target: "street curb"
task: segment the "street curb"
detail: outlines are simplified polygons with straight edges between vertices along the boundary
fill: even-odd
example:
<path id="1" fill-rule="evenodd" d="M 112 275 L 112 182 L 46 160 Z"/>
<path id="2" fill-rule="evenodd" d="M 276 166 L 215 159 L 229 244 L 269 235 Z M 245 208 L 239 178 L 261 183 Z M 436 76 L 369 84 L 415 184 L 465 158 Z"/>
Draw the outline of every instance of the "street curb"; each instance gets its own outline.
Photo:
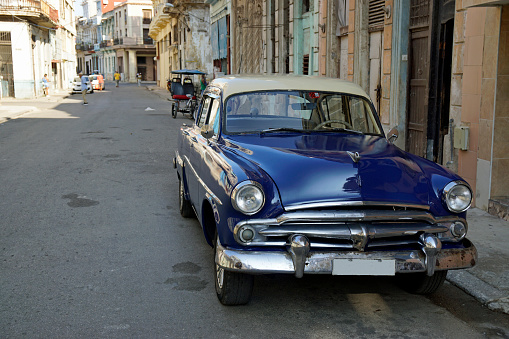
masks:
<path id="1" fill-rule="evenodd" d="M 487 283 L 465 270 L 460 270 L 456 271 L 448 271 L 447 280 L 454 285 L 463 290 L 470 295 L 489 308 L 490 310 L 502 312 L 509 315 L 509 297 L 501 291 Z"/>
<path id="2" fill-rule="evenodd" d="M 8 115 L 2 116 L 0 116 L 0 124 L 1 124 L 8 121 L 16 119 L 25 114 L 30 113 L 34 111 L 38 110 L 37 107 L 33 106 L 30 107 L 32 108 L 18 112 L 8 113 Z M 1 114 L 1 109 L 0 112 Z"/>

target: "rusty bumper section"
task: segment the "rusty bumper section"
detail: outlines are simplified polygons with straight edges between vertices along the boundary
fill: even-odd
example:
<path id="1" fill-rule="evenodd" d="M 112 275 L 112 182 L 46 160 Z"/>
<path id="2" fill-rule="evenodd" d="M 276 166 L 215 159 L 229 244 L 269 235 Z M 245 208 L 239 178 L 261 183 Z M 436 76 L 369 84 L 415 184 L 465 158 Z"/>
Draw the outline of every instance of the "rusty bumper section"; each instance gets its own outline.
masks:
<path id="1" fill-rule="evenodd" d="M 217 264 L 227 270 L 235 271 L 252 274 L 285 273 L 294 274 L 298 277 L 304 274 L 333 274 L 333 260 L 340 259 L 348 259 L 395 260 L 395 273 L 430 272 L 430 263 L 427 262 L 427 254 L 422 250 L 390 251 L 358 252 L 354 251 L 341 251 L 329 252 L 319 251 L 315 252 L 297 251 L 256 251 L 234 250 L 225 248 L 218 242 L 215 260 Z M 473 267 L 477 260 L 477 249 L 469 240 L 463 239 L 464 248 L 442 248 L 433 256 L 435 264 L 431 272 L 445 270 L 463 269 Z"/>

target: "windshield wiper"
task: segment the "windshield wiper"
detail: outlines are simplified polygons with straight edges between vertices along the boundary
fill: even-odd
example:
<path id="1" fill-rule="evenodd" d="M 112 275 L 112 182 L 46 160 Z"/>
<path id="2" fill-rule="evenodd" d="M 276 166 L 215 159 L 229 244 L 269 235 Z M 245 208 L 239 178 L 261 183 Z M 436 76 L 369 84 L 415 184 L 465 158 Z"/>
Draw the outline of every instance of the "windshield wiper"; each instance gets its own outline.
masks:
<path id="1" fill-rule="evenodd" d="M 281 127 L 279 128 L 270 128 L 260 131 L 260 134 L 262 134 L 276 132 L 290 132 L 303 133 L 307 133 L 310 131 L 298 129 L 285 127 Z"/>
<path id="2" fill-rule="evenodd" d="M 349 133 L 353 134 L 364 135 L 364 133 L 359 131 L 349 129 L 341 128 L 332 128 L 330 129 L 323 129 L 313 131 L 315 132 L 337 132 L 337 131 Z"/>

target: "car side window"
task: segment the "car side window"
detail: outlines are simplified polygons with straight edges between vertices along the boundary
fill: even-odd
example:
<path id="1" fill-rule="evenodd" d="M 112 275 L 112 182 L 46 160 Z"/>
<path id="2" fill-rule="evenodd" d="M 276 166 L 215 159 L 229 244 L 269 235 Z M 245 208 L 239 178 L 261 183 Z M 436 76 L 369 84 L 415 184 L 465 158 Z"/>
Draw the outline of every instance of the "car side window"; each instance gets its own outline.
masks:
<path id="1" fill-rule="evenodd" d="M 219 121 L 220 113 L 219 115 L 220 107 L 220 102 L 218 99 L 214 99 L 211 107 L 209 117 L 207 121 L 207 122 L 214 132 L 214 135 L 218 135 L 219 131 Z"/>
<path id="2" fill-rule="evenodd" d="M 212 98 L 208 97 L 204 99 L 204 100 L 198 121 L 198 126 L 201 127 L 204 125 L 205 125 L 209 109 L 210 104 L 212 100 Z"/>

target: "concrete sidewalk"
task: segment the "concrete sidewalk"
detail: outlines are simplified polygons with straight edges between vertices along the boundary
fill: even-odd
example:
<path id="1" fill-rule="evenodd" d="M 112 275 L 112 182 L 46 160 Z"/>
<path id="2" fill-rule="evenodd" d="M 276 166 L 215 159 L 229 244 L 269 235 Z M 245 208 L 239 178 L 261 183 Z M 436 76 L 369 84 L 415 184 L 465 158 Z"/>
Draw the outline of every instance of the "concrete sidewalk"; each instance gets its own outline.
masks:
<path id="1" fill-rule="evenodd" d="M 15 119 L 25 114 L 43 109 L 51 108 L 55 106 L 65 98 L 70 95 L 70 91 L 54 91 L 48 96 L 26 99 L 20 99 L 5 97 L 0 100 L 0 124 L 12 119 Z"/>
<path id="2" fill-rule="evenodd" d="M 472 269 L 453 271 L 449 271 L 447 280 L 463 290 L 491 309 L 509 314 L 509 222 L 476 208 L 472 208 L 468 212 L 467 220 L 469 225 L 468 238 L 474 243 L 478 250 L 479 258 L 476 266 Z M 26 113 L 38 110 L 40 105 L 45 106 L 52 103 L 57 104 L 70 94 L 66 92 L 60 92 L 47 97 L 23 100 L 19 99 L 1 99 L 0 104 L 0 123 L 20 116 Z M 164 88 L 159 87 L 152 83 L 142 84 L 148 90 L 156 94 L 163 100 L 171 101 L 169 92 Z"/>
<path id="3" fill-rule="evenodd" d="M 466 270 L 450 271 L 447 279 L 452 283 L 467 292 L 489 308 L 509 314 L 509 222 L 497 217 L 477 208 L 472 208 L 467 213 L 468 231 L 467 238 L 471 240 L 477 248 L 478 252 L 478 260 L 477 264 L 474 268 Z"/>

